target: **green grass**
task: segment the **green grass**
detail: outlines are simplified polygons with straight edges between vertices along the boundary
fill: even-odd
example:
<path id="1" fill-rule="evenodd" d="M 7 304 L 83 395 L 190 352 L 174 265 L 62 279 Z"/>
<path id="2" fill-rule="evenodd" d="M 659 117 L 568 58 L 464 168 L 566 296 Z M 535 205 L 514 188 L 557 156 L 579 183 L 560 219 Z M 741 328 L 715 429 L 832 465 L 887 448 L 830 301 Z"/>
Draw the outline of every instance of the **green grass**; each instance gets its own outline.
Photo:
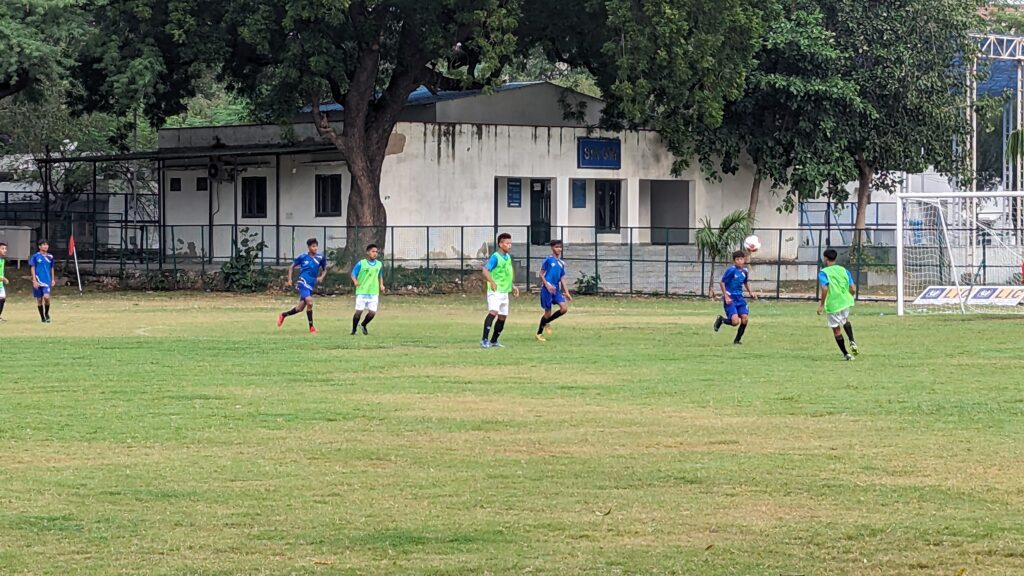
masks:
<path id="1" fill-rule="evenodd" d="M 349 298 L 318 301 L 319 336 L 307 335 L 303 316 L 293 317 L 278 331 L 272 321 L 291 301 L 283 298 L 161 295 L 72 296 L 58 293 L 51 326 L 39 324 L 33 304 L 22 294 L 10 299 L 0 334 L 0 574 L 106 575 L 111 574 L 468 574 L 931 575 L 1024 574 L 1024 383 L 1020 320 L 944 316 L 897 318 L 889 307 L 859 305 L 853 318 L 863 355 L 845 364 L 813 304 L 757 303 L 744 347 L 731 346 L 731 329 L 711 333 L 716 303 L 654 299 L 582 299 L 545 345 L 532 340 L 537 314 L 534 295 L 517 300 L 499 352 L 478 349 L 483 298 L 387 298 L 369 338 L 348 336 Z"/>

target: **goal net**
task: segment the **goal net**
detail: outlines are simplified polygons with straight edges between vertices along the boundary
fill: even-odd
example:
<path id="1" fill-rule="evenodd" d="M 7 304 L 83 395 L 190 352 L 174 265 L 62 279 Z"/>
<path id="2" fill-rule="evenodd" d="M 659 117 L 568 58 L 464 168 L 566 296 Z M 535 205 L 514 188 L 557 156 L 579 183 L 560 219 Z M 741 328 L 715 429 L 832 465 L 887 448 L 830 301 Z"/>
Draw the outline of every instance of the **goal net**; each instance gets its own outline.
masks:
<path id="1" fill-rule="evenodd" d="M 1021 285 L 1024 262 L 1024 192 L 960 192 L 940 194 L 901 194 L 897 196 L 897 273 L 899 314 L 938 312 L 977 313 L 1024 313 L 1024 289 Z"/>

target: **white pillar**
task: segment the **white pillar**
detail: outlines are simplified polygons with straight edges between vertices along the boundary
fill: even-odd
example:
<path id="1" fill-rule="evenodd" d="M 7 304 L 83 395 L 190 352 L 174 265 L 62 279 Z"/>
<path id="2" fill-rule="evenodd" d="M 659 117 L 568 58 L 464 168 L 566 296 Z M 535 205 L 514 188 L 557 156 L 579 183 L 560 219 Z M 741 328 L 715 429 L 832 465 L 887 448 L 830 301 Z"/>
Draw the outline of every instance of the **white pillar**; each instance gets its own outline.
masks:
<path id="1" fill-rule="evenodd" d="M 569 223 L 569 214 L 572 190 L 571 187 L 571 179 L 568 177 L 557 177 L 554 188 L 552 191 L 552 238 L 557 238 L 565 241 L 565 237 Z"/>
<path id="2" fill-rule="evenodd" d="M 636 244 L 639 240 L 640 214 L 640 182 L 639 178 L 628 178 L 626 181 L 625 190 L 623 222 L 621 222 L 622 234 L 622 239 L 623 243 L 627 243 L 631 241 Z"/>

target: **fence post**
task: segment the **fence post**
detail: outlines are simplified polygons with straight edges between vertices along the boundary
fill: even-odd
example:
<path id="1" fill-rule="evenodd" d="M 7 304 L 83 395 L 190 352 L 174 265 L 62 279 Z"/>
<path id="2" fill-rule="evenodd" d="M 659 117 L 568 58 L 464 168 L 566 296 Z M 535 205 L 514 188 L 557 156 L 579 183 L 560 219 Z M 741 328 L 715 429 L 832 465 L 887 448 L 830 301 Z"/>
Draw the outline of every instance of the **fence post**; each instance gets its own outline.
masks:
<path id="1" fill-rule="evenodd" d="M 629 293 L 632 295 L 634 289 L 633 282 L 633 230 L 631 226 L 629 229 L 628 241 L 629 239 Z"/>
<path id="2" fill-rule="evenodd" d="M 819 228 L 818 234 L 816 267 L 816 271 L 814 276 L 815 296 L 815 300 L 820 300 L 820 285 L 818 281 L 818 274 L 821 270 L 822 246 L 822 232 Z"/>
<path id="3" fill-rule="evenodd" d="M 178 290 L 177 279 L 177 260 L 175 226 L 171 224 L 170 228 L 171 238 L 172 262 L 173 289 Z"/>
<path id="4" fill-rule="evenodd" d="M 430 268 L 430 227 L 429 225 L 425 227 L 426 235 L 426 264 L 427 274 L 429 278 L 431 266 Z"/>
<path id="5" fill-rule="evenodd" d="M 395 270 L 395 242 L 394 238 L 395 234 L 395 227 L 391 225 L 390 229 L 391 233 L 391 239 L 390 243 L 391 253 L 390 263 L 391 267 L 391 278 L 389 279 L 389 283 L 394 282 Z"/>
<path id="6" fill-rule="evenodd" d="M 778 247 L 777 264 L 776 287 L 776 299 L 781 300 L 781 276 L 782 254 L 783 230 L 779 228 L 778 235 Z"/>
<path id="7" fill-rule="evenodd" d="M 595 294 L 600 292 L 599 269 L 599 256 L 598 233 L 597 227 L 595 223 L 593 236 L 594 240 L 594 276 L 596 285 L 595 288 Z"/>
<path id="8" fill-rule="evenodd" d="M 465 254 L 464 250 L 465 246 L 464 240 L 465 230 L 465 225 L 460 225 L 460 244 L 459 251 L 460 273 L 460 285 L 464 291 L 465 281 Z"/>
<path id="9" fill-rule="evenodd" d="M 97 221 L 95 211 L 92 215 L 93 221 L 93 248 L 92 267 L 93 275 L 96 275 L 97 271 L 97 266 L 98 252 L 100 227 Z M 95 197 L 95 189 L 94 191 L 94 199 Z"/>
<path id="10" fill-rule="evenodd" d="M 526 291 L 529 292 L 530 288 L 530 273 L 531 265 L 530 259 L 531 255 L 532 235 L 532 231 L 530 226 L 527 226 L 526 239 Z"/>
<path id="11" fill-rule="evenodd" d="M 669 297 L 669 251 L 668 232 L 666 228 L 665 247 L 665 258 L 664 256 L 665 264 L 665 274 L 664 283 L 665 295 Z"/>
<path id="12" fill-rule="evenodd" d="M 987 260 L 987 246 L 983 241 L 982 246 L 982 283 L 987 285 L 987 269 L 988 265 Z"/>
<path id="13" fill-rule="evenodd" d="M 201 241 L 200 245 L 205 252 L 208 245 L 206 241 L 205 236 L 206 226 L 200 226 L 201 237 Z M 204 254 L 200 259 L 201 267 L 201 272 L 205 277 L 206 258 Z"/>
<path id="14" fill-rule="evenodd" d="M 147 273 L 149 272 L 149 260 L 146 254 L 146 250 L 148 246 L 148 228 L 146 225 L 142 225 L 140 230 L 141 242 L 140 250 L 141 256 L 144 262 L 144 266 Z"/>
<path id="15" fill-rule="evenodd" d="M 706 288 L 705 281 L 707 279 L 706 262 L 706 257 L 705 253 L 702 249 L 700 252 L 701 264 L 701 275 L 699 280 L 700 290 L 700 296 L 703 297 L 707 296 L 705 289 Z"/>
<path id="16" fill-rule="evenodd" d="M 861 288 L 862 283 L 861 280 L 861 272 L 862 262 L 864 258 L 864 244 L 859 244 L 856 248 L 858 251 L 858 256 L 856 265 L 855 282 L 858 287 L 854 296 L 855 302 L 859 301 L 859 297 L 862 291 Z"/>

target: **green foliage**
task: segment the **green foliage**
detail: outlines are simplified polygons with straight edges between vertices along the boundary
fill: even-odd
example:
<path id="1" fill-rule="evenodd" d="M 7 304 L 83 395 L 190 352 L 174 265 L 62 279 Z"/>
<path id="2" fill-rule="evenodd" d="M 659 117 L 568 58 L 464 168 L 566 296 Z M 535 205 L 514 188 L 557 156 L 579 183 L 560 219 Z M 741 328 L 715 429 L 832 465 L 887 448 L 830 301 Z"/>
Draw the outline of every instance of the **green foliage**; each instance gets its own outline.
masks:
<path id="1" fill-rule="evenodd" d="M 574 283 L 574 289 L 577 294 L 582 295 L 595 295 L 599 293 L 600 289 L 600 275 L 597 273 L 591 275 L 581 271 L 579 276 Z"/>
<path id="2" fill-rule="evenodd" d="M 726 215 L 716 227 L 707 215 L 698 222 L 699 227 L 695 237 L 697 247 L 703 257 L 709 259 L 711 264 L 709 272 L 709 295 L 714 298 L 714 281 L 716 264 L 729 260 L 730 253 L 740 246 L 744 238 L 750 234 L 752 225 L 748 211 L 739 210 Z"/>
<path id="3" fill-rule="evenodd" d="M 85 29 L 84 10 L 84 0 L 6 0 L 0 4 L 0 100 L 23 91 L 32 99 L 48 95 L 43 85 L 63 80 L 65 71 L 72 63 L 72 58 Z"/>
<path id="4" fill-rule="evenodd" d="M 233 257 L 222 265 L 221 270 L 225 289 L 234 292 L 255 292 L 266 288 L 269 280 L 268 272 L 257 263 L 267 245 L 263 240 L 257 240 L 260 234 L 250 231 L 248 227 L 238 229 Z"/>
<path id="5" fill-rule="evenodd" d="M 185 112 L 169 118 L 163 123 L 165 128 L 199 127 L 206 126 L 229 126 L 249 123 L 254 120 L 252 105 L 248 100 L 227 90 L 225 86 L 212 80 L 206 80 L 196 96 L 188 100 L 186 104 L 187 108 Z"/>

